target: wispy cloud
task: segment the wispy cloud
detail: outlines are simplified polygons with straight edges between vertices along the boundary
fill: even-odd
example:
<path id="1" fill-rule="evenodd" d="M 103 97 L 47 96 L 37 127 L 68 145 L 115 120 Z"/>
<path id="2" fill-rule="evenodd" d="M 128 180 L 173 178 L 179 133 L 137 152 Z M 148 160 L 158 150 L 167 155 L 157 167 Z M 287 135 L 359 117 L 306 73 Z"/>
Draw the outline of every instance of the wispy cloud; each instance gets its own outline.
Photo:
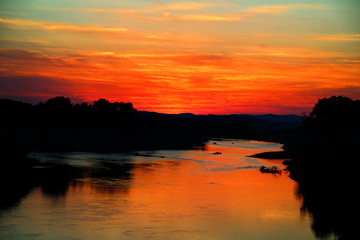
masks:
<path id="1" fill-rule="evenodd" d="M 328 35 L 319 37 L 315 37 L 311 39 L 313 40 L 328 41 L 360 41 L 360 34 L 332 34 L 334 35 Z"/>
<path id="2" fill-rule="evenodd" d="M 236 55 L 241 56 L 245 56 L 249 57 L 254 56 L 258 57 L 287 58 L 292 58 L 297 60 L 304 59 L 324 59 L 344 57 L 345 54 L 340 52 L 326 51 L 321 51 L 317 49 L 307 48 L 291 48 L 287 47 L 253 46 L 241 47 L 237 47 L 233 49 Z"/>
<path id="3" fill-rule="evenodd" d="M 175 3 L 150 5 L 150 6 L 144 8 L 122 9 L 121 8 L 115 9 L 102 9 L 88 8 L 90 9 L 82 8 L 56 8 L 56 10 L 71 11 L 91 13 L 118 14 L 128 14 L 149 20 L 160 21 L 184 21 L 207 22 L 227 22 L 240 21 L 246 18 L 253 17 L 260 14 L 270 13 L 273 14 L 281 13 L 293 9 L 327 9 L 330 7 L 325 5 L 305 4 L 272 5 L 263 5 L 241 9 L 236 9 L 235 5 L 229 4 L 208 3 L 188 2 L 173 2 Z M 190 11 L 203 10 L 207 8 L 214 8 L 221 6 L 227 6 L 227 13 L 207 13 L 193 14 L 187 13 Z M 153 16 L 155 15 L 162 14 L 159 16 Z"/>
<path id="4" fill-rule="evenodd" d="M 201 14 L 197 15 L 193 14 L 172 14 L 168 12 L 165 12 L 162 17 L 149 17 L 149 19 L 157 21 L 184 21 L 205 22 L 228 22 L 241 21 L 245 18 L 243 17 L 248 17 L 252 15 L 244 14 Z"/>
<path id="5" fill-rule="evenodd" d="M 119 14 L 135 14 L 136 16 L 144 18 L 149 20 L 160 21 L 166 21 L 170 20 L 175 21 L 186 21 L 209 22 L 220 22 L 241 21 L 244 17 L 253 16 L 249 14 L 225 14 L 221 13 L 215 14 L 185 14 L 180 12 L 186 11 L 197 10 L 201 10 L 205 8 L 210 8 L 220 6 L 220 4 L 203 3 L 183 2 L 181 3 L 176 3 L 161 5 L 153 7 L 146 8 L 132 9 L 63 9 L 63 10 L 84 12 L 91 13 Z M 160 16 L 156 16 L 146 15 L 150 13 L 160 13 Z"/>
<path id="6" fill-rule="evenodd" d="M 325 5 L 304 4 L 290 4 L 288 5 L 263 5 L 254 7 L 250 7 L 244 10 L 247 12 L 254 13 L 279 13 L 283 12 L 287 10 L 294 9 L 327 9 L 330 7 Z"/>
<path id="7" fill-rule="evenodd" d="M 158 7 L 158 9 L 167 10 L 196 10 L 204 8 L 215 7 L 220 5 L 218 4 L 210 3 L 206 3 L 188 2 L 180 2 L 176 3 L 172 3 L 162 6 Z"/>
<path id="8" fill-rule="evenodd" d="M 340 60 L 335 60 L 338 62 L 348 64 L 360 64 L 360 59 L 338 59 Z"/>
<path id="9" fill-rule="evenodd" d="M 18 29 L 43 29 L 52 32 L 58 32 L 65 31 L 77 33 L 108 33 L 109 38 L 98 38 L 98 41 L 102 41 L 108 44 L 123 43 L 137 45 L 164 45 L 162 44 L 170 45 L 179 42 L 184 46 L 189 43 L 193 44 L 208 43 L 218 41 L 218 39 L 214 37 L 205 34 L 179 31 L 174 31 L 173 29 L 163 32 L 144 30 L 139 29 L 133 30 L 126 28 L 110 27 L 99 25 L 87 25 L 85 26 L 62 23 L 50 22 L 44 22 L 21 19 L 10 19 L 0 18 L 0 24 L 3 23 L 9 28 Z M 220 17 L 218 16 L 187 16 L 183 21 L 187 20 L 200 21 L 225 21 L 236 20 L 235 16 Z M 117 34 L 121 34 L 121 38 L 115 37 Z M 77 43 L 74 39 L 72 46 Z M 174 17 L 173 20 L 179 20 L 179 18 Z M 115 34 L 114 36 L 110 36 L 109 34 Z M 160 21 L 165 19 L 157 19 Z"/>
<path id="10" fill-rule="evenodd" d="M 223 5 L 225 4 L 206 3 L 190 2 L 174 2 L 167 4 L 158 4 L 149 6 L 145 8 L 134 8 L 130 9 L 126 8 L 119 9 L 121 8 L 114 9 L 104 8 L 106 9 L 96 8 L 59 8 L 54 9 L 52 8 L 48 8 L 51 10 L 76 11 L 80 12 L 99 13 L 121 14 L 146 13 L 153 13 L 167 11 L 180 11 L 199 10 L 207 8 L 211 8 Z"/>
<path id="11" fill-rule="evenodd" d="M 46 30 L 50 30 L 54 31 L 59 30 L 65 31 L 86 32 L 123 32 L 129 30 L 126 28 L 112 27 L 108 27 L 97 25 L 87 26 L 89 25 L 83 25 L 85 26 L 67 24 L 63 23 L 43 22 L 29 20 L 19 19 L 8 19 L 0 18 L 0 23 L 2 23 L 19 26 L 31 26 L 40 27 Z"/>
<path id="12" fill-rule="evenodd" d="M 330 7 L 325 5 L 301 4 L 277 5 L 264 5 L 242 9 L 237 9 L 243 14 L 235 13 L 216 13 L 210 14 L 206 13 L 202 14 L 194 14 L 174 13 L 174 11 L 178 11 L 201 10 L 205 8 L 211 8 L 221 6 L 225 6 L 225 4 L 198 3 L 190 2 L 183 2 L 179 3 L 174 3 L 162 5 L 158 5 L 158 6 L 140 9 L 69 9 L 67 10 L 95 13 L 130 14 L 136 14 L 149 20 L 160 21 L 184 21 L 207 22 L 228 22 L 241 21 L 245 18 L 253 17 L 259 14 L 270 13 L 275 14 L 284 12 L 293 9 L 327 9 Z M 157 13 L 157 12 L 162 14 L 162 16 L 147 16 L 142 14 L 151 13 Z M 236 10 L 235 8 L 230 11 Z"/>

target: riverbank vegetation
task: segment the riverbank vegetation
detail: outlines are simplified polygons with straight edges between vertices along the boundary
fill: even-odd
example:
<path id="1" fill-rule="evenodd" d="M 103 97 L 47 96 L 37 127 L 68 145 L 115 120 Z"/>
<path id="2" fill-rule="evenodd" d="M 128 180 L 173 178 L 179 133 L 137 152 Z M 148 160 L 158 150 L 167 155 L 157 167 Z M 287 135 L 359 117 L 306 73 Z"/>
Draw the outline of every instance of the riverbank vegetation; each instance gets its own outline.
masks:
<path id="1" fill-rule="evenodd" d="M 337 239 L 352 239 L 356 236 L 355 231 L 356 227 L 354 219 L 358 216 L 356 214 L 358 207 L 358 194 L 356 190 L 358 179 L 358 172 L 360 159 L 358 151 L 360 144 L 360 101 L 340 96 L 334 97 L 328 98 L 320 99 L 313 109 L 309 117 L 304 120 L 302 126 L 295 131 L 284 145 L 285 153 L 291 157 L 291 161 L 286 161 L 289 176 L 298 183 L 297 194 L 302 203 L 301 209 L 304 213 L 308 213 L 312 219 L 312 229 L 317 237 L 323 238 L 333 237 Z"/>

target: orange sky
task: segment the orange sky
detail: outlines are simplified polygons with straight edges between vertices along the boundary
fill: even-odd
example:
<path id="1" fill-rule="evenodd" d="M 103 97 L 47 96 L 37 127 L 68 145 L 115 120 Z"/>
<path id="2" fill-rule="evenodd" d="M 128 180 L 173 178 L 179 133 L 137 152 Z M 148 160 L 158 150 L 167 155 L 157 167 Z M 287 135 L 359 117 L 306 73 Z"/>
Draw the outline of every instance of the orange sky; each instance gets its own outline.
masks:
<path id="1" fill-rule="evenodd" d="M 95 100 L 104 97 L 112 101 L 132 101 L 136 109 L 169 113 L 191 112 L 196 114 L 275 113 L 282 114 L 289 113 L 302 114 L 309 111 L 318 98 L 341 95 L 360 99 L 360 30 L 358 26 L 360 19 L 360 3 L 356 0 L 351 0 L 287 1 L 179 1 L 87 1 L 83 0 L 54 2 L 49 0 L 33 0 L 24 2 L 19 0 L 5 0 L 0 3 L 0 97 L 35 102 L 59 95 L 70 97 L 74 102 Z"/>

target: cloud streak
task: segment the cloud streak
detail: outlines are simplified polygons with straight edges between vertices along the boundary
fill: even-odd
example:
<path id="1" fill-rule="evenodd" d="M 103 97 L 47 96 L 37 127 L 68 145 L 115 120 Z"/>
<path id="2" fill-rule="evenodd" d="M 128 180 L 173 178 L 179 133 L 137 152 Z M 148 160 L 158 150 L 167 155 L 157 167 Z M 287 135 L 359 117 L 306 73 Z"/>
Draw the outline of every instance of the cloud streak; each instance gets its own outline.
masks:
<path id="1" fill-rule="evenodd" d="M 254 13 L 262 13 L 260 14 L 267 13 L 281 13 L 288 10 L 297 9 L 329 9 L 330 7 L 326 5 L 322 5 L 304 4 L 291 4 L 287 5 L 262 5 L 254 7 L 250 7 L 244 10 L 247 12 Z"/>
<path id="2" fill-rule="evenodd" d="M 338 41 L 342 42 L 355 41 L 360 41 L 360 34 L 332 34 L 334 35 L 329 35 L 318 37 L 312 38 L 313 40 L 326 41 Z"/>
<path id="3" fill-rule="evenodd" d="M 270 13 L 271 14 L 278 14 L 289 10 L 298 9 L 329 9 L 330 7 L 326 5 L 304 4 L 273 5 L 260 5 L 255 7 L 251 7 L 243 9 L 232 9 L 243 14 L 233 13 L 193 14 L 174 14 L 173 11 L 183 11 L 200 10 L 206 8 L 212 8 L 222 6 L 230 6 L 233 4 L 214 4 L 206 3 L 184 2 L 179 3 L 175 3 L 140 9 L 66 9 L 70 11 L 76 11 L 92 13 L 121 14 L 138 14 L 147 19 L 157 21 L 165 21 L 169 20 L 176 21 L 184 21 L 207 22 L 227 22 L 240 21 L 246 18 L 250 18 L 262 14 Z M 141 14 L 148 14 L 149 13 L 162 13 L 162 17 L 156 16 L 145 16 Z"/>
<path id="4" fill-rule="evenodd" d="M 43 29 L 53 31 L 64 31 L 85 32 L 121 32 L 128 31 L 128 29 L 126 28 L 110 27 L 99 26 L 101 25 L 84 26 L 74 25 L 62 23 L 56 23 L 44 22 L 28 20 L 18 19 L 8 19 L 0 18 L 0 23 L 8 24 L 18 26 L 27 27 L 31 26 L 43 28 Z"/>
<path id="5" fill-rule="evenodd" d="M 208 3 L 190 2 L 174 2 L 167 4 L 158 4 L 150 6 L 146 8 L 129 9 L 123 8 L 113 9 L 105 8 L 107 9 L 95 8 L 55 8 L 57 9 L 49 8 L 42 8 L 44 9 L 69 11 L 82 12 L 95 13 L 118 14 L 129 14 L 154 13 L 168 11 L 186 11 L 199 10 L 207 8 L 212 8 L 226 5 L 224 4 Z"/>
<path id="6" fill-rule="evenodd" d="M 201 15 L 185 14 L 176 14 L 164 13 L 163 16 L 159 17 L 148 17 L 148 19 L 156 21 L 182 21 L 203 22 L 231 22 L 242 21 L 245 17 L 249 17 L 253 15 L 245 14 L 209 14 L 205 15 L 205 14 Z"/>

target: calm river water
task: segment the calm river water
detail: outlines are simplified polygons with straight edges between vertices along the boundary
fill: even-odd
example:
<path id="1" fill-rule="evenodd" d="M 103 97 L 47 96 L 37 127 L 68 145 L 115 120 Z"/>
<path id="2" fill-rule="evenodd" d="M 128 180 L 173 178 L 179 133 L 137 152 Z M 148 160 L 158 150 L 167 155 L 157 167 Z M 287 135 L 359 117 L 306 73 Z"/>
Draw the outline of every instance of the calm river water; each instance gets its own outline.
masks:
<path id="1" fill-rule="evenodd" d="M 286 174 L 276 175 L 260 173 L 259 166 L 282 166 L 281 161 L 253 159 L 246 156 L 265 151 L 280 151 L 281 144 L 242 140 L 211 140 L 204 149 L 188 150 L 143 151 L 127 154 L 61 153 L 33 153 L 32 156 L 46 163 L 58 163 L 65 167 L 51 173 L 10 208 L 0 211 L 0 239 L 94 239 L 98 240 L 117 239 L 209 239 L 213 240 L 228 239 L 274 239 L 278 240 L 285 239 L 315 239 L 310 227 L 310 218 L 300 212 L 300 203 L 295 194 L 297 185 Z"/>

